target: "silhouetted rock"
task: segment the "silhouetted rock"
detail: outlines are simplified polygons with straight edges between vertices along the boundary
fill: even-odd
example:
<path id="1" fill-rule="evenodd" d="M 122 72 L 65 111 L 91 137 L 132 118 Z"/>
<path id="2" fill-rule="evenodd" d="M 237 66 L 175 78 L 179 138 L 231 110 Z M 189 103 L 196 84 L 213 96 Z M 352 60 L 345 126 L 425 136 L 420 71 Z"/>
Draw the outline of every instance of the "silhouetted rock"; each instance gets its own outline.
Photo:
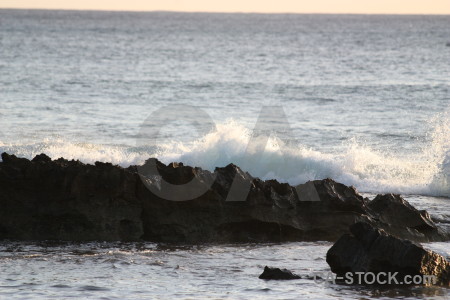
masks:
<path id="1" fill-rule="evenodd" d="M 50 162 L 51 160 L 51 158 L 46 155 L 42 153 L 43 154 L 36 155 L 32 160 L 32 162 L 44 162 L 42 163 Z"/>
<path id="2" fill-rule="evenodd" d="M 117 240 L 130 241 L 145 240 L 159 242 L 260 242 L 268 241 L 337 240 L 355 222 L 364 221 L 395 235 L 419 241 L 444 240 L 449 237 L 437 227 L 425 212 L 419 212 L 398 196 L 379 196 L 372 202 L 358 194 L 355 189 L 329 179 L 312 181 L 294 187 L 274 180 L 261 181 L 232 164 L 211 172 L 177 163 L 166 165 L 155 159 L 150 159 L 143 165 L 124 168 L 107 163 L 97 162 L 93 165 L 62 159 L 52 160 L 43 153 L 30 160 L 3 153 L 0 165 L 0 239 L 41 240 Z M 192 196 L 190 201 L 168 201 L 164 194 L 175 199 Z M 180 185 L 189 183 L 188 189 Z"/>
<path id="3" fill-rule="evenodd" d="M 302 278 L 298 275 L 297 275 L 286 269 L 273 268 L 266 266 L 264 269 L 263 273 L 259 276 L 259 279 L 272 280 L 287 280 L 300 279 Z"/>
<path id="4" fill-rule="evenodd" d="M 417 275 L 435 275 L 437 284 L 449 285 L 450 275 L 450 264 L 444 257 L 431 251 L 426 250 L 420 246 L 413 243 L 407 240 L 402 240 L 386 233 L 382 230 L 373 227 L 366 223 L 357 223 L 350 226 L 351 234 L 345 234 L 328 250 L 326 259 L 332 271 L 341 277 L 345 277 L 347 273 L 352 273 L 355 280 L 357 278 L 356 274 L 359 272 L 379 274 L 383 272 L 393 274 L 398 273 L 395 277 L 396 281 L 390 281 L 391 284 L 399 284 L 406 283 L 405 279 L 410 281 Z M 384 282 L 388 277 L 381 277 Z M 412 277 L 404 278 L 408 275 Z M 371 276 L 369 280 L 374 280 Z"/>

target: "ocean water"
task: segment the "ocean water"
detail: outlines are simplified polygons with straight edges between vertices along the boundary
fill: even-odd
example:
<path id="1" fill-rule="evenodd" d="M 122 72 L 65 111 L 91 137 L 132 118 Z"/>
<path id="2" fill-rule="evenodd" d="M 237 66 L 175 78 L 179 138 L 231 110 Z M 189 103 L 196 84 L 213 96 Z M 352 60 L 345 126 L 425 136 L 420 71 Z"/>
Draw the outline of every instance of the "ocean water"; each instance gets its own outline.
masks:
<path id="1" fill-rule="evenodd" d="M 143 163 L 148 157 L 157 157 L 166 163 L 178 161 L 208 169 L 234 163 L 258 177 L 297 184 L 313 179 L 331 178 L 356 187 L 361 192 L 372 196 L 378 193 L 401 193 L 416 206 L 428 210 L 436 221 L 448 229 L 450 222 L 450 48 L 450 16 L 307 15 L 96 12 L 72 11 L 0 10 L 0 150 L 29 158 L 43 152 L 54 158 L 64 157 L 85 162 L 106 161 L 125 166 Z M 449 295 L 448 290 L 439 288 L 383 290 L 318 285 L 309 281 L 274 283 L 260 281 L 257 277 L 265 264 L 289 268 L 303 275 L 310 269 L 327 269 L 324 255 L 330 243 L 295 243 L 272 245 L 199 245 L 169 248 L 152 244 L 60 244 L 3 242 L 0 246 L 0 297 L 34 298 L 63 297 L 147 298 L 151 295 L 162 298 L 300 298 L 441 298 Z M 258 120 L 274 129 L 282 122 L 288 135 L 272 132 L 268 145 L 260 144 L 254 160 L 247 148 Z M 265 118 L 262 109 L 270 107 L 282 108 L 284 114 Z M 192 108 L 207 115 L 215 125 L 211 128 L 200 114 L 182 118 Z M 449 243 L 427 245 L 449 257 Z M 157 123 L 159 109 L 165 109 L 165 124 Z M 159 135 L 149 138 L 144 132 L 160 128 Z"/>

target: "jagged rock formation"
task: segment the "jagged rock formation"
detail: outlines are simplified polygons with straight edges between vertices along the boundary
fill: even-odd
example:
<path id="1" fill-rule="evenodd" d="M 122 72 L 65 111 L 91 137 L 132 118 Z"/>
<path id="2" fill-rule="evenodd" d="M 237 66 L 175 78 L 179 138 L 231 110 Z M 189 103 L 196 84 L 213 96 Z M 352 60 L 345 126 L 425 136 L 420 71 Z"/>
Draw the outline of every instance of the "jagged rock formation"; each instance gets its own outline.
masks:
<path id="1" fill-rule="evenodd" d="M 30 160 L 3 153 L 0 165 L 0 239 L 41 240 L 47 239 L 80 241 L 95 240 L 115 240 L 130 241 L 145 240 L 159 242 L 237 242 L 315 240 L 335 240 L 348 230 L 348 226 L 359 221 L 368 222 L 397 236 L 420 241 L 445 240 L 449 237 L 435 225 L 426 212 L 419 212 L 398 195 L 385 195 L 371 201 L 359 195 L 355 189 L 329 179 L 312 181 L 295 187 L 273 180 L 263 181 L 250 175 L 232 164 L 212 172 L 175 163 L 166 165 L 154 159 L 148 160 L 144 166 L 123 168 L 107 163 L 97 162 L 93 165 L 62 159 L 52 160 L 43 153 Z M 174 201 L 163 199 L 150 190 L 154 189 L 163 192 L 192 180 L 196 182 L 188 193 L 200 189 L 206 190 L 191 201 Z M 234 178 L 243 186 L 248 185 L 248 194 L 244 201 L 227 201 Z M 173 185 L 164 184 L 161 178 Z M 234 200 L 232 195 L 228 200 Z"/>
<path id="2" fill-rule="evenodd" d="M 450 264 L 445 258 L 438 254 L 431 251 L 426 250 L 420 246 L 406 240 L 402 240 L 386 233 L 382 230 L 373 227 L 366 223 L 356 223 L 350 226 L 351 234 L 345 234 L 328 250 L 326 259 L 332 270 L 337 276 L 345 278 L 347 273 L 357 274 L 357 272 L 370 272 L 376 274 L 385 273 L 389 273 L 393 274 L 397 273 L 389 283 L 396 284 L 415 283 L 411 280 L 417 275 L 420 275 L 419 279 L 422 278 L 422 285 L 424 276 L 432 275 L 436 277 L 435 283 L 448 286 L 450 282 Z M 380 277 L 385 283 L 389 276 Z M 428 284 L 434 284 L 431 280 Z M 371 276 L 369 280 L 374 280 Z M 356 279 L 356 275 L 352 278 Z"/>

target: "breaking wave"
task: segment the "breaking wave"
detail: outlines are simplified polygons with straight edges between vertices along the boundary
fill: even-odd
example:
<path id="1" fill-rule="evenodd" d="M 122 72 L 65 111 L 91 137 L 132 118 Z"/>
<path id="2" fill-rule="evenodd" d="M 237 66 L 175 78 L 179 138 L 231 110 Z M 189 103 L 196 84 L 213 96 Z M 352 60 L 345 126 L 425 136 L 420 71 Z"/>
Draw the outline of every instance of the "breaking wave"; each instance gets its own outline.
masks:
<path id="1" fill-rule="evenodd" d="M 316 179 L 331 178 L 348 185 L 353 185 L 362 192 L 383 193 L 387 192 L 450 197 L 450 123 L 448 113 L 444 113 L 430 121 L 433 125 L 429 135 L 429 145 L 416 153 L 405 154 L 394 149 L 384 151 L 376 150 L 352 140 L 331 154 L 299 145 L 285 145 L 275 137 L 271 137 L 268 143 L 259 145 L 246 154 L 248 142 L 251 136 L 251 130 L 233 121 L 217 125 L 216 130 L 191 143 L 169 142 L 159 144 L 157 148 L 102 145 L 69 142 L 61 139 L 47 140 L 40 143 L 23 145 L 15 144 L 0 144 L 0 150 L 15 154 L 19 156 L 30 158 L 40 153 L 45 153 L 54 159 L 61 157 L 80 160 L 87 163 L 98 161 L 110 162 L 123 166 L 143 163 L 148 157 L 156 157 L 166 163 L 176 161 L 210 170 L 233 163 L 239 166 L 254 176 L 264 179 L 275 179 L 292 184 L 297 184 Z"/>

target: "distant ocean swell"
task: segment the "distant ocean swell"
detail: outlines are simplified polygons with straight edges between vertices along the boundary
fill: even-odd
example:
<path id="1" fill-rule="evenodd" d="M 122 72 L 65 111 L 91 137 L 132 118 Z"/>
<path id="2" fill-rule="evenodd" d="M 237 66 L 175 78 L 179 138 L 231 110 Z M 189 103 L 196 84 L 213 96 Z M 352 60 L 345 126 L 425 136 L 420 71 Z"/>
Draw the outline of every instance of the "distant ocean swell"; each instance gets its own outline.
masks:
<path id="1" fill-rule="evenodd" d="M 431 120 L 432 128 L 429 134 L 429 145 L 415 153 L 404 154 L 401 149 L 375 150 L 352 139 L 331 154 L 299 145 L 293 146 L 280 146 L 281 142 L 275 137 L 271 137 L 259 162 L 247 166 L 246 171 L 255 176 L 264 179 L 275 179 L 292 184 L 297 184 L 316 179 L 331 178 L 348 185 L 353 185 L 361 192 L 414 194 L 421 195 L 450 197 L 450 122 L 448 113 L 443 113 Z M 217 130 L 189 143 L 166 141 L 155 148 L 104 145 L 71 142 L 61 139 L 50 139 L 34 144 L 10 144 L 0 143 L 0 150 L 20 156 L 30 158 L 40 153 L 45 153 L 54 159 L 61 157 L 80 160 L 87 163 L 98 161 L 111 162 L 125 167 L 134 164 L 140 164 L 150 157 L 156 157 L 166 163 L 176 161 L 210 170 L 233 163 L 239 166 L 247 165 L 245 153 L 251 130 L 233 121 L 217 125 Z"/>

